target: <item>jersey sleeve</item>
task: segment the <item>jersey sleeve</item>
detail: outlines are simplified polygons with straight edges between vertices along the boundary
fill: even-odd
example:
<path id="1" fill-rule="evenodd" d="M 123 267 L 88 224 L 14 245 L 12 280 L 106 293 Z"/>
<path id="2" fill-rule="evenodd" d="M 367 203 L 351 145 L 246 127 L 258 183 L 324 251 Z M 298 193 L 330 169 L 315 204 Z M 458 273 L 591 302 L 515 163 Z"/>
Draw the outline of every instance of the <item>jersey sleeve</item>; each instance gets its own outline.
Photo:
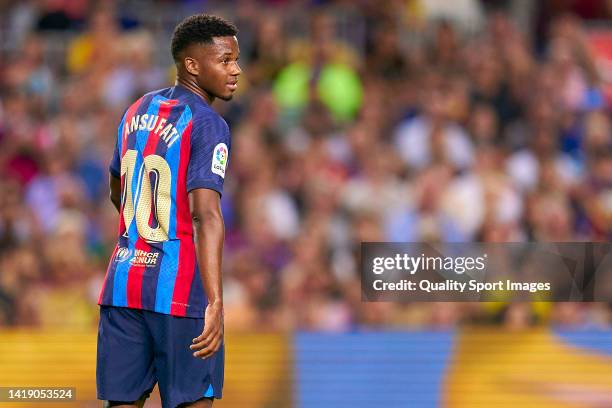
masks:
<path id="1" fill-rule="evenodd" d="M 187 173 L 187 192 L 199 188 L 205 188 L 214 190 L 222 195 L 226 168 L 229 160 L 230 144 L 230 135 L 228 125 L 219 115 L 208 114 L 194 119 L 194 127 L 191 136 L 191 147 L 190 158 Z"/>
<path id="2" fill-rule="evenodd" d="M 118 127 L 118 133 L 115 141 L 115 145 L 114 152 L 109 165 L 109 171 L 114 177 L 121 178 L 120 174 L 121 166 L 120 159 L 121 161 L 120 153 L 122 149 L 120 144 L 122 139 L 123 129 L 124 124 L 127 111 L 123 116 L 119 126 Z"/>

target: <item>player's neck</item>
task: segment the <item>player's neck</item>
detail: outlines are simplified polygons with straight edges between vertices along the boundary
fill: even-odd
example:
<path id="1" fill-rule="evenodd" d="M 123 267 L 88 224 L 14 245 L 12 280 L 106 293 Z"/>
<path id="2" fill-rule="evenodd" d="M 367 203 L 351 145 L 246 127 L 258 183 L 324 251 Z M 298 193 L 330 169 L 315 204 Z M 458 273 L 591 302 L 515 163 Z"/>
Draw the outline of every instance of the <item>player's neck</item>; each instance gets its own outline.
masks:
<path id="1" fill-rule="evenodd" d="M 194 93 L 201 97 L 210 105 L 212 104 L 215 98 L 211 95 L 202 89 L 192 80 L 178 77 L 174 85 L 180 85 L 188 89 Z"/>

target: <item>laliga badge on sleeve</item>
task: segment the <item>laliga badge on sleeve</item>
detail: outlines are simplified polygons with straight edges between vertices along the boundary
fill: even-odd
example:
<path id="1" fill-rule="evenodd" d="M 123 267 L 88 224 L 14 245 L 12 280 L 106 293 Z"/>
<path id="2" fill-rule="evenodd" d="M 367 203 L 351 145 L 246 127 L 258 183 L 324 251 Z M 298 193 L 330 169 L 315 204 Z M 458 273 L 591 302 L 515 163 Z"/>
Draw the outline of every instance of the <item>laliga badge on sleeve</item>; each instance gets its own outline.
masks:
<path id="1" fill-rule="evenodd" d="M 217 174 L 223 178 L 224 178 L 228 159 L 228 149 L 226 143 L 220 143 L 215 146 L 213 151 L 213 155 L 211 167 L 211 171 L 215 174 Z"/>

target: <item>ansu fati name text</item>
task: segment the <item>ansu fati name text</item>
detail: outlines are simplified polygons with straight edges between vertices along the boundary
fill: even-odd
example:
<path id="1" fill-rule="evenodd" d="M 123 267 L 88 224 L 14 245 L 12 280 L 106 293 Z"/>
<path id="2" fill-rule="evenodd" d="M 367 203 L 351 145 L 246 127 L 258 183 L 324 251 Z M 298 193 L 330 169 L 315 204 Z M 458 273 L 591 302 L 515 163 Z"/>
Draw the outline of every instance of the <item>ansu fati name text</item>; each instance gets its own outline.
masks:
<path id="1" fill-rule="evenodd" d="M 161 118 L 157 115 L 141 114 L 143 115 L 136 115 L 128 122 L 124 123 L 124 137 L 125 137 L 137 130 L 146 130 L 156 135 L 170 147 L 180 136 L 176 128 L 172 123 L 168 123 L 166 118 Z"/>

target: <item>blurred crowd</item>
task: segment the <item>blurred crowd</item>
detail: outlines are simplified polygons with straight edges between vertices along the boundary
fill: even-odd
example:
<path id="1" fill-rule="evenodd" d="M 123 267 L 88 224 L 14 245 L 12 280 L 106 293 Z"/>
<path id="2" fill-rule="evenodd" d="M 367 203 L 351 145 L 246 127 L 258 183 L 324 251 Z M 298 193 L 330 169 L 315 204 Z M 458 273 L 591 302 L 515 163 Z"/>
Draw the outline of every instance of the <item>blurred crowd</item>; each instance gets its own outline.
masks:
<path id="1" fill-rule="evenodd" d="M 226 328 L 241 330 L 348 330 L 359 327 L 452 327 L 462 322 L 488 322 L 519 326 L 541 323 L 606 326 L 612 321 L 608 304 L 542 304 L 362 303 L 358 265 L 361 241 L 493 242 L 528 241 L 609 241 L 612 236 L 612 151 L 610 71 L 602 72 L 589 49 L 585 20 L 577 14 L 585 10 L 551 6 L 582 2 L 532 2 L 492 1 L 237 1 L 233 2 L 40 0 L 0 3 L 2 35 L 0 77 L 0 326 L 93 327 L 97 324 L 97 298 L 118 230 L 118 215 L 108 199 L 108 166 L 123 109 L 143 93 L 173 84 L 175 72 L 168 47 L 173 26 L 191 12 L 218 12 L 238 25 L 243 73 L 235 100 L 214 105 L 232 127 L 232 148 L 222 205 L 226 223 L 224 278 Z M 586 1 L 601 7 L 586 18 L 608 19 L 607 2 Z"/>

